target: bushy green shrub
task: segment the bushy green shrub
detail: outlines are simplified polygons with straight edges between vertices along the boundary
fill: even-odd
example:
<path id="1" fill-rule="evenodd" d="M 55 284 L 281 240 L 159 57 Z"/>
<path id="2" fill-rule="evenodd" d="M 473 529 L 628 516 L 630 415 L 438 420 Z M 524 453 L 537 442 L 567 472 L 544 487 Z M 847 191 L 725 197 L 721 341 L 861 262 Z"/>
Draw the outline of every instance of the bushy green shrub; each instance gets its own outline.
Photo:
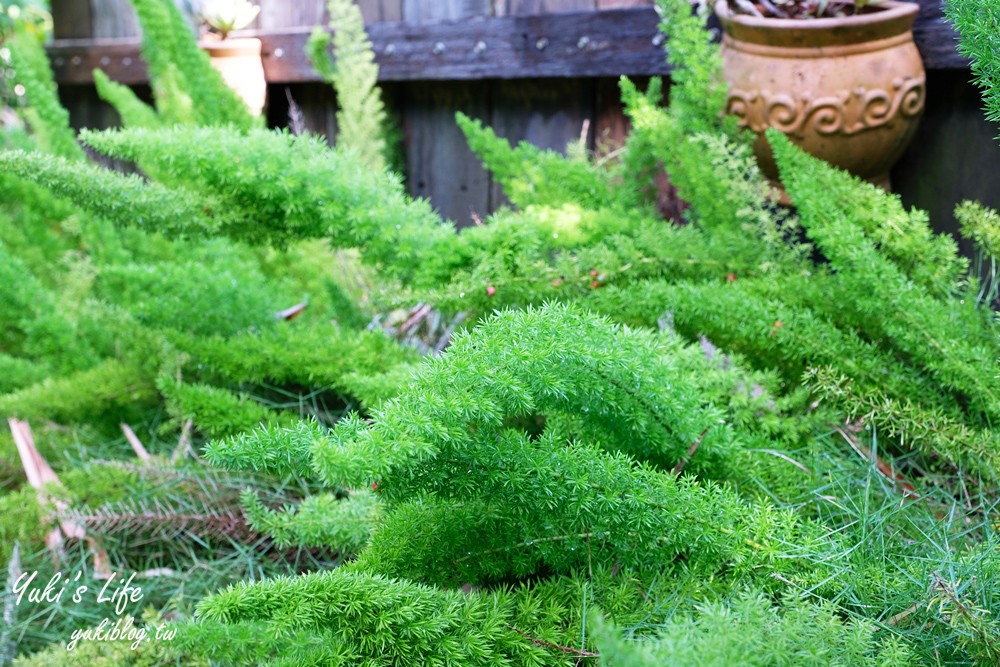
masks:
<path id="1" fill-rule="evenodd" d="M 176 46 L 176 15 L 155 2 L 138 3 L 159 83 L 187 91 L 194 127 L 174 128 L 166 106 L 125 114 L 129 130 L 83 134 L 83 142 L 109 156 L 141 163 L 149 180 L 34 152 L 2 153 L 7 185 L 57 218 L 59 233 L 9 231 L 12 307 L 0 309 L 11 390 L 0 396 L 0 411 L 104 432 L 124 417 L 145 416 L 149 438 L 195 432 L 212 467 L 154 461 L 137 470 L 66 479 L 70 512 L 132 562 L 148 562 L 149 552 L 132 553 L 128 533 L 149 535 L 175 563 L 212 559 L 195 622 L 181 614 L 176 652 L 153 660 L 210 659 L 221 664 L 318 665 L 568 665 L 597 660 L 609 665 L 992 665 L 999 659 L 996 542 L 992 522 L 1000 447 L 991 427 L 1000 414 L 997 326 L 986 285 L 919 211 L 806 155 L 776 132 L 768 135 L 795 211 L 778 208 L 735 123 L 720 118 L 725 98 L 715 46 L 685 0 L 659 0 L 675 72 L 668 106 L 657 80 L 644 93 L 625 80 L 621 92 L 634 128 L 617 164 L 602 166 L 578 151 L 567 156 L 509 144 L 466 117 L 457 121 L 520 210 L 501 210 L 482 226 L 457 232 L 385 170 L 380 141 L 331 148 L 314 138 L 215 122 L 200 105 L 209 94 L 185 78 L 200 67 L 187 44 Z M 306 238 L 355 249 L 382 283 L 373 297 L 383 310 L 418 300 L 469 316 L 445 353 L 421 360 L 380 333 L 328 322 L 364 322 L 342 290 L 294 323 L 274 317 L 322 282 L 280 264 Z M 662 166 L 690 205 L 683 225 L 658 219 L 648 183 Z M 342 107 L 368 133 L 381 118 L 369 53 L 355 57 L 366 90 Z M 996 213 L 971 204 L 960 209 L 966 232 L 993 262 Z M 346 43 L 367 49 L 356 11 L 336 2 Z M 40 547 L 38 526 L 3 522 L 3 533 Z M 38 270 L 49 256 L 73 258 L 54 279 Z M 139 501 L 97 495 L 111 478 Z M 337 64 L 335 83 L 355 70 Z"/>

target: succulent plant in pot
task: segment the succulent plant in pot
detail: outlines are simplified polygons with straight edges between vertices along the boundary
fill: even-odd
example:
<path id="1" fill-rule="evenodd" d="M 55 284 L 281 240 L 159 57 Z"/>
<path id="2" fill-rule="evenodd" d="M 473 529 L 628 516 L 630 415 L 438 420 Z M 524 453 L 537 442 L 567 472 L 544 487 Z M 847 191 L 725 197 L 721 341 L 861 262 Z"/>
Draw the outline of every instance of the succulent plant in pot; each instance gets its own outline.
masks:
<path id="1" fill-rule="evenodd" d="M 876 2 L 840 0 L 716 0 L 715 11 L 723 26 L 723 71 L 729 90 L 727 112 L 738 117 L 740 125 L 759 135 L 754 148 L 762 169 L 777 186 L 777 170 L 767 142 L 761 134 L 769 127 L 776 127 L 806 151 L 852 173 L 888 188 L 890 168 L 900 157 L 913 136 L 924 107 L 926 79 L 922 61 L 913 40 L 912 27 L 920 6 L 895 0 Z"/>
<path id="2" fill-rule="evenodd" d="M 254 114 L 261 114 L 266 103 L 267 86 L 261 58 L 262 46 L 260 39 L 252 37 L 232 37 L 230 33 L 246 28 L 255 20 L 260 11 L 259 7 L 246 0 L 201 0 L 197 16 L 210 31 L 200 43 L 202 48 L 209 54 L 213 65 L 222 75 L 228 85 L 239 93 Z"/>
<path id="3" fill-rule="evenodd" d="M 228 37 L 229 33 L 246 28 L 255 20 L 260 11 L 260 7 L 245 0 L 203 0 L 198 13 L 201 20 L 224 40 Z"/>
<path id="4" fill-rule="evenodd" d="M 877 11 L 880 0 L 728 0 L 729 8 L 733 13 L 764 18 L 799 19 L 822 18 L 839 18 Z"/>

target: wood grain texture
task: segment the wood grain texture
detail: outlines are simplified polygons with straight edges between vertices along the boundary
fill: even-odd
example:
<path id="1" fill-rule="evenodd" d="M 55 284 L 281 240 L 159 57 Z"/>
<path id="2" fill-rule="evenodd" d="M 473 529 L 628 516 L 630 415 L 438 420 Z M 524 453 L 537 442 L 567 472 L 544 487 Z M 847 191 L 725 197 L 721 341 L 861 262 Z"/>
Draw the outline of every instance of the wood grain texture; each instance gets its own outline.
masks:
<path id="1" fill-rule="evenodd" d="M 654 0 L 597 0 L 597 8 L 602 10 L 607 9 L 612 9 L 632 7 L 637 7 L 650 6 L 654 4 Z"/>
<path id="2" fill-rule="evenodd" d="M 51 0 L 51 12 L 53 20 L 53 35 L 56 40 L 65 39 L 85 39 L 93 36 L 92 31 L 93 16 L 90 2 L 82 0 Z"/>
<path id="3" fill-rule="evenodd" d="M 570 144 L 583 143 L 588 150 L 593 147 L 593 129 L 595 86 L 592 80 L 573 79 L 552 81 L 505 81 L 497 83 L 493 92 L 494 98 L 492 127 L 496 134 L 515 144 L 525 141 L 540 148 L 565 153 Z M 490 208 L 494 210 L 509 202 L 498 182 L 491 186 Z"/>
<path id="4" fill-rule="evenodd" d="M 331 87 L 321 82 L 307 82 L 296 85 L 272 81 L 268 88 L 268 103 L 267 114 L 269 124 L 283 127 L 289 125 L 289 96 L 301 111 L 306 129 L 310 132 L 327 138 L 330 143 L 334 142 L 337 132 L 336 114 L 337 110 L 336 96 Z M 279 31 L 291 28 L 311 31 L 316 26 L 328 26 L 329 18 L 326 0 L 259 0 L 260 11 L 255 28 L 264 31 Z"/>
<path id="5" fill-rule="evenodd" d="M 496 15 L 526 15 L 568 12 L 588 11 L 597 9 L 597 0 L 505 0 L 501 4 L 502 11 L 498 11 Z"/>
<path id="6" fill-rule="evenodd" d="M 366 23 L 367 24 L 382 22 L 398 22 L 402 20 L 403 16 L 403 0 L 356 0 L 362 12 Z"/>
<path id="7" fill-rule="evenodd" d="M 892 188 L 907 206 L 915 206 L 929 213 L 930 219 L 938 231 L 957 234 L 959 227 L 953 212 L 955 206 L 963 200 L 974 200 L 992 208 L 1000 208 L 1000 188 L 995 187 L 1000 160 L 997 150 L 997 124 L 986 120 L 982 110 L 982 99 L 967 72 L 939 71 L 928 73 L 928 90 L 935 93 L 928 97 L 923 117 L 912 142 L 892 171 Z M 966 256 L 973 256 L 973 247 L 967 241 L 961 240 Z"/>
<path id="8" fill-rule="evenodd" d="M 269 100 L 267 114 L 267 119 L 269 127 L 290 127 L 290 112 L 292 102 L 302 111 L 305 128 L 311 134 L 324 137 L 331 146 L 335 143 L 338 131 L 336 115 L 338 108 L 336 94 L 331 86 L 319 83 L 305 83 L 303 84 L 277 84 L 269 86 Z"/>
<path id="9" fill-rule="evenodd" d="M 594 147 L 598 154 L 603 156 L 613 152 L 622 147 L 630 129 L 630 123 L 624 112 L 618 80 L 614 79 L 600 79 L 595 81 L 595 115 L 593 131 L 594 139 Z M 638 80 L 634 82 L 642 88 L 646 87 L 646 80 Z"/>
<path id="10" fill-rule="evenodd" d="M 402 7 L 403 22 L 412 23 L 420 23 L 440 21 L 450 21 L 475 17 L 485 17 L 493 14 L 493 6 L 490 0 L 403 0 Z"/>
<path id="11" fill-rule="evenodd" d="M 139 38 L 141 31 L 136 14 L 129 0 L 52 0 L 51 11 L 53 19 L 53 31 L 55 39 L 118 39 Z M 174 0 L 185 15 L 189 16 L 186 0 Z"/>
<path id="12" fill-rule="evenodd" d="M 128 0 L 91 0 L 93 18 L 91 35 L 96 38 L 123 38 L 140 36 L 139 24 L 134 10 Z"/>
<path id="13" fill-rule="evenodd" d="M 403 113 L 407 176 L 410 192 L 415 197 L 428 198 L 439 213 L 462 227 L 473 224 L 473 215 L 486 216 L 490 210 L 491 178 L 469 148 L 462 133 L 455 122 L 455 113 L 460 110 L 469 116 L 490 122 L 490 91 L 487 84 L 480 82 L 454 84 L 434 83 L 407 86 Z"/>
<path id="14" fill-rule="evenodd" d="M 460 110 L 473 117 L 489 120 L 491 86 L 483 80 L 465 83 L 422 83 L 406 86 L 403 100 L 403 121 L 405 140 L 407 179 L 412 196 L 428 198 L 439 213 L 460 226 L 471 225 L 475 216 L 485 216 L 489 213 L 491 178 L 469 148 L 455 121 L 455 113 Z M 491 14 L 494 8 L 489 0 L 403 0 L 403 17 L 406 24 L 377 24 L 371 29 L 404 26 L 431 21 L 463 19 L 455 22 L 435 25 L 469 26 L 488 23 L 482 19 Z M 445 45 L 436 38 L 423 46 L 430 48 L 431 61 L 445 57 L 449 47 L 457 50 L 457 45 Z M 466 59 L 475 48 L 466 44 Z"/>
<path id="15" fill-rule="evenodd" d="M 262 30 L 270 30 L 291 27 L 326 25 L 328 20 L 327 4 L 325 0 L 258 0 L 260 12 L 254 26 Z"/>

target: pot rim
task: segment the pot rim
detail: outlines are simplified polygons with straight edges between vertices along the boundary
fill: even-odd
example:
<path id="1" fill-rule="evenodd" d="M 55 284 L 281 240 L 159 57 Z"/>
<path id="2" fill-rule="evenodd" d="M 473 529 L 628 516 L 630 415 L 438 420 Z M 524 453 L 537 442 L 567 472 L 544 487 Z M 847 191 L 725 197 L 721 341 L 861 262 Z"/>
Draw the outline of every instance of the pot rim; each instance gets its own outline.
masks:
<path id="1" fill-rule="evenodd" d="M 208 39 L 204 38 L 198 41 L 199 47 L 217 57 L 229 57 L 243 55 L 260 55 L 262 51 L 262 42 L 259 38 L 253 37 L 229 37 L 226 39 Z"/>
<path id="2" fill-rule="evenodd" d="M 818 31 L 847 25 L 858 26 L 889 21 L 899 18 L 911 16 L 915 18 L 921 7 L 918 3 L 899 0 L 885 0 L 869 6 L 878 11 L 850 16 L 803 19 L 790 19 L 759 17 L 734 13 L 730 10 L 727 0 L 716 0 L 715 12 L 723 22 L 731 22 L 755 28 L 783 30 L 788 29 L 813 30 Z"/>
<path id="3" fill-rule="evenodd" d="M 836 48 L 849 50 L 881 48 L 912 40 L 912 26 L 921 7 L 917 3 L 888 0 L 879 4 L 879 10 L 866 14 L 836 18 L 800 19 L 761 18 L 731 13 L 726 0 L 716 0 L 715 10 L 725 33 L 724 44 L 742 44 L 741 49 L 752 48 L 807 50 Z"/>

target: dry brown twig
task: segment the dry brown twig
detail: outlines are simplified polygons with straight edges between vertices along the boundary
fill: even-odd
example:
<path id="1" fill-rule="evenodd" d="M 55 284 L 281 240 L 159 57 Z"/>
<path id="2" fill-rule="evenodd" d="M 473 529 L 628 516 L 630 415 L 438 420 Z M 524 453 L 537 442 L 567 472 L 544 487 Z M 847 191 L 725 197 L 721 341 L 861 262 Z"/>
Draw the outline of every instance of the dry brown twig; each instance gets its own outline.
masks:
<path id="1" fill-rule="evenodd" d="M 193 456 L 193 450 L 190 437 L 193 426 L 193 420 L 189 419 L 184 423 L 177 446 L 171 456 L 170 462 L 175 463 L 189 456 Z"/>
<path id="2" fill-rule="evenodd" d="M 10 418 L 8 423 L 29 483 L 36 491 L 41 508 L 53 507 L 55 511 L 48 514 L 44 522 L 57 524 L 46 536 L 45 543 L 57 562 L 64 557 L 64 537 L 86 541 L 93 555 L 94 575 L 98 578 L 109 578 L 112 574 L 108 554 L 93 537 L 88 535 L 86 529 L 80 522 L 66 518 L 60 518 L 68 512 L 69 506 L 67 502 L 50 494 L 46 488 L 51 486 L 62 487 L 61 481 L 37 449 L 29 422 Z"/>
<path id="3" fill-rule="evenodd" d="M 140 460 L 148 464 L 151 460 L 151 456 L 133 430 L 128 424 L 122 423 L 120 427 L 133 450 Z"/>

